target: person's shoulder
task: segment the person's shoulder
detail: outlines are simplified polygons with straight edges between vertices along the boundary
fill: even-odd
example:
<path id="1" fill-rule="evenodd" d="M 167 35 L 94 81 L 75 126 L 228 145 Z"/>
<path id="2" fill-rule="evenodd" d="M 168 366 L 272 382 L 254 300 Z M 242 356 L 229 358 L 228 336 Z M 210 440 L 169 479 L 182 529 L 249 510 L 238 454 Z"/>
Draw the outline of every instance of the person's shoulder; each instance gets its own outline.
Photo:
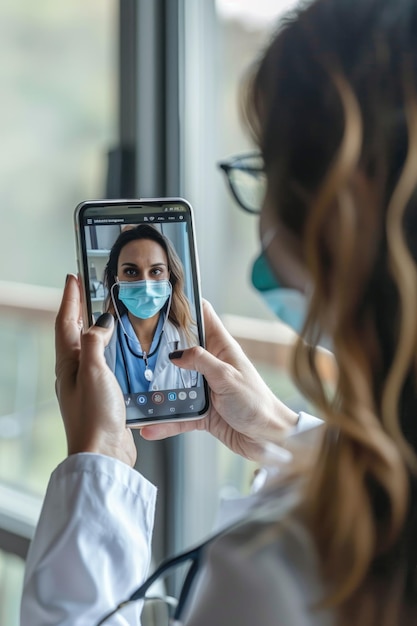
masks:
<path id="1" fill-rule="evenodd" d="M 254 495 L 250 508 L 239 522 L 231 526 L 228 533 L 232 537 L 238 538 L 248 536 L 247 546 L 252 545 L 254 550 L 262 544 L 259 540 L 265 532 L 276 543 L 283 535 L 296 526 L 302 528 L 308 533 L 301 520 L 300 509 L 302 498 L 302 482 L 298 480 L 284 482 L 276 481 Z"/>
<path id="2" fill-rule="evenodd" d="M 236 578 L 233 585 L 242 588 L 256 584 L 256 591 L 252 589 L 251 594 L 255 597 L 262 598 L 267 614 L 280 616 L 277 624 L 289 624 L 327 626 L 332 623 L 330 614 L 322 612 L 313 615 L 311 607 L 323 600 L 323 590 L 314 542 L 300 512 L 302 493 L 301 485 L 298 481 L 293 484 L 274 488 L 260 494 L 253 506 L 244 519 L 227 530 L 214 541 L 208 552 L 208 559 L 217 562 L 216 570 L 223 569 Z"/>

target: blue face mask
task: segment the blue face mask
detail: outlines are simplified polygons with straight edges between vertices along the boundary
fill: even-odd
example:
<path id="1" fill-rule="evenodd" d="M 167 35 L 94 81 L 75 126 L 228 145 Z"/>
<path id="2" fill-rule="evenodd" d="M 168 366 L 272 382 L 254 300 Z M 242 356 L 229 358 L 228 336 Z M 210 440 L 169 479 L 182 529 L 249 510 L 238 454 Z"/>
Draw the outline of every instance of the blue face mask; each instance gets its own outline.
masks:
<path id="1" fill-rule="evenodd" d="M 261 253 L 253 263 L 251 279 L 253 285 L 261 295 L 268 307 L 279 319 L 292 328 L 295 332 L 300 333 L 306 319 L 307 303 L 306 296 L 302 293 L 294 289 L 290 288 L 281 287 L 275 278 L 269 266 L 265 253 Z"/>
<path id="2" fill-rule="evenodd" d="M 298 334 L 300 334 L 306 319 L 308 307 L 308 299 L 304 294 L 295 289 L 281 287 L 271 271 L 266 257 L 263 251 L 254 262 L 252 269 L 252 284 L 258 291 L 269 308 L 278 318 L 290 327 Z M 333 352 L 333 344 L 331 339 L 327 335 L 323 334 L 320 338 L 318 346 L 322 347 Z"/>
<path id="3" fill-rule="evenodd" d="M 141 280 L 139 281 L 119 281 L 116 283 L 119 287 L 118 298 L 133 316 L 143 319 L 149 319 L 158 313 L 166 303 L 171 294 L 171 283 L 167 280 Z"/>

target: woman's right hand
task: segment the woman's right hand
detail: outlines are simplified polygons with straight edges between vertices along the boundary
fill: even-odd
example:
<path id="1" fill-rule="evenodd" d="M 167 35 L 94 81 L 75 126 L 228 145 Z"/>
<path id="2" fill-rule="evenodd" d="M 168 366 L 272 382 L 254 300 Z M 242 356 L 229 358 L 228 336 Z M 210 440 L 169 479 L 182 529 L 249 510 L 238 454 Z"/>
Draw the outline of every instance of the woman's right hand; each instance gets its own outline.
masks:
<path id="1" fill-rule="evenodd" d="M 81 334 L 81 311 L 80 288 L 76 276 L 69 275 L 65 287 L 59 312 L 56 321 L 56 390 L 67 438 L 69 455 L 82 452 L 92 452 L 113 457 L 133 466 L 136 459 L 136 450 L 131 431 L 126 426 L 126 408 L 120 388 L 104 357 L 104 349 L 110 339 L 113 329 L 113 317 L 109 314 L 102 315 L 93 326 Z"/>
<path id="2" fill-rule="evenodd" d="M 196 347 L 185 350 L 171 361 L 176 365 L 185 369 L 198 371 L 207 379 L 211 392 L 211 404 L 207 415 L 201 419 L 142 427 L 141 433 L 144 438 L 150 440 L 161 439 L 191 430 L 206 430 L 216 437 L 233 451 L 253 460 L 259 460 L 264 452 L 263 444 L 268 441 L 278 441 L 284 437 L 287 431 L 296 424 L 298 416 L 277 398 L 262 379 L 239 345 L 228 332 L 210 304 L 204 300 L 203 305 L 207 349 Z"/>

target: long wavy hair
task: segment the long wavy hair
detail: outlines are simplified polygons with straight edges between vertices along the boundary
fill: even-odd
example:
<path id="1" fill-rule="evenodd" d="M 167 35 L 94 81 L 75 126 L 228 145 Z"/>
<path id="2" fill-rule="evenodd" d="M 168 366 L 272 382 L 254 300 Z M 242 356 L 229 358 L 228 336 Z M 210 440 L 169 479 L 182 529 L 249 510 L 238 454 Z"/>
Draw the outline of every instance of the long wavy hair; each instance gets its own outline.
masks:
<path id="1" fill-rule="evenodd" d="M 190 345 L 194 345 L 196 341 L 195 331 L 195 322 L 192 316 L 189 302 L 184 292 L 184 269 L 181 261 L 169 239 L 153 226 L 146 224 L 141 224 L 135 227 L 121 232 L 111 249 L 108 261 L 105 268 L 104 281 L 108 294 L 105 304 L 105 310 L 114 312 L 110 292 L 116 281 L 118 270 L 118 260 L 122 249 L 130 242 L 140 240 L 150 240 L 156 242 L 164 251 L 167 257 L 168 264 L 169 278 L 172 288 L 172 298 L 168 318 L 175 326 L 183 331 Z M 114 287 L 113 293 L 119 313 L 123 314 L 127 312 L 125 305 L 118 297 L 118 288 Z"/>
<path id="2" fill-rule="evenodd" d="M 268 182 L 268 200 L 278 220 L 296 236 L 313 288 L 305 327 L 294 351 L 293 374 L 301 392 L 317 406 L 326 423 L 323 442 L 306 479 L 303 513 L 317 548 L 327 595 L 322 604 L 335 607 L 338 623 L 359 626 L 400 626 L 417 623 L 417 193 L 417 0 L 316 0 L 288 16 L 255 68 L 250 80 L 244 114 L 263 155 Z M 334 393 L 329 393 L 315 364 L 320 328 L 331 333 L 338 372 Z"/>

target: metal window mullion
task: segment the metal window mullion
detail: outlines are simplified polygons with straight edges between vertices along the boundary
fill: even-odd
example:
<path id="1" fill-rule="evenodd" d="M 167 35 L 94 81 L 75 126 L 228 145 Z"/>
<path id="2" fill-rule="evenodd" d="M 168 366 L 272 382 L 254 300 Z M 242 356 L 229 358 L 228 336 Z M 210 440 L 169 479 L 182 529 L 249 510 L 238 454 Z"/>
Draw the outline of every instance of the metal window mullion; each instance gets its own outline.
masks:
<path id="1" fill-rule="evenodd" d="M 179 60 L 179 0 L 137 0 L 128 7 L 123 7 L 123 2 L 132 0 L 121 0 L 121 12 L 125 13 L 121 21 L 121 41 L 123 37 L 123 22 L 130 41 L 120 45 L 120 138 L 124 145 L 133 144 L 135 153 L 134 178 L 134 196 L 141 197 L 180 195 L 180 135 L 179 112 L 180 75 Z M 159 487 L 156 524 L 153 543 L 154 559 L 158 561 L 181 548 L 179 530 L 183 501 L 181 492 L 182 480 L 182 441 L 178 438 L 157 442 L 146 442 L 136 434 L 135 438 L 138 449 L 138 469 Z M 134 20 L 134 33 L 129 20 Z"/>
<path id="2" fill-rule="evenodd" d="M 166 138 L 165 101 L 166 97 L 165 78 L 165 4 L 163 0 L 137 0 L 137 47 L 136 56 L 137 72 L 136 95 L 137 108 L 136 127 L 136 191 L 138 196 L 143 197 L 161 196 L 165 195 L 165 175 L 166 167 L 165 158 Z"/>
<path id="3" fill-rule="evenodd" d="M 180 120 L 182 112 L 181 108 L 182 104 L 184 51 L 182 45 L 184 41 L 184 33 L 183 4 L 182 0 L 165 0 L 165 97 L 165 195 L 170 196 L 181 196 L 181 172 L 182 154 L 181 125 Z"/>

